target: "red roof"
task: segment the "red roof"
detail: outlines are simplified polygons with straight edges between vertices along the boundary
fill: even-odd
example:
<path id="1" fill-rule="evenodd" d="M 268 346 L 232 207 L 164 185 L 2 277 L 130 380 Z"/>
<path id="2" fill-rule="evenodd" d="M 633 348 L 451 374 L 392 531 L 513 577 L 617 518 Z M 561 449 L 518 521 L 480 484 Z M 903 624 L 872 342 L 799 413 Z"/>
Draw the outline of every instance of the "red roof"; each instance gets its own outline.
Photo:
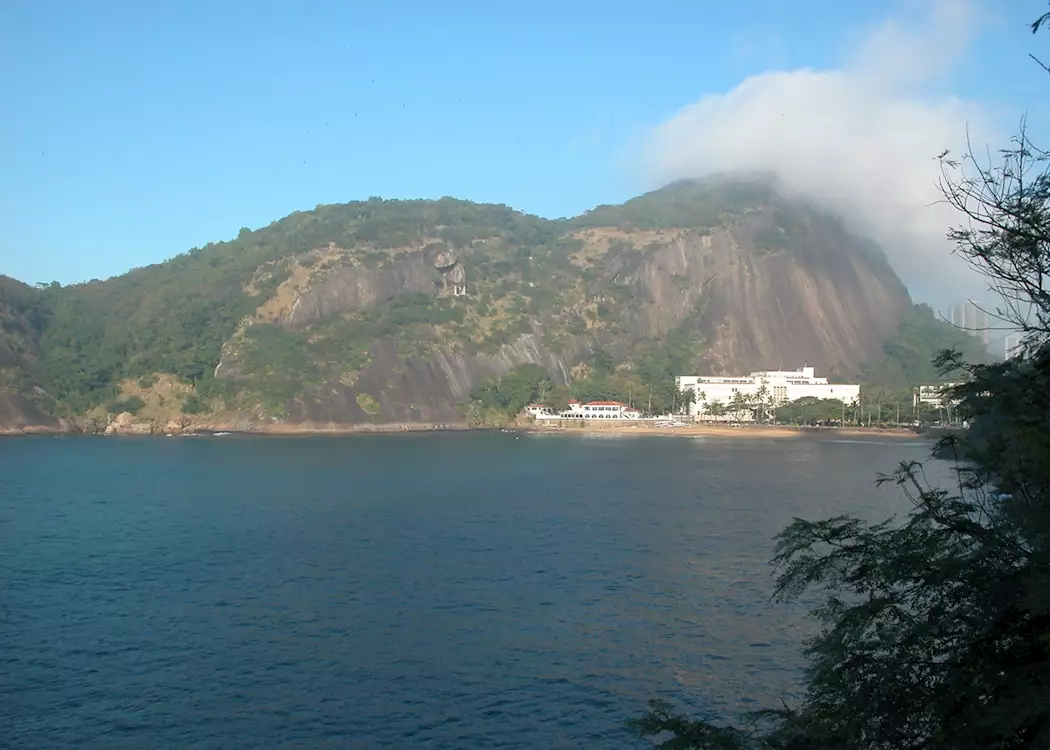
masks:
<path id="1" fill-rule="evenodd" d="M 571 399 L 566 403 L 571 404 L 577 404 L 581 403 L 579 401 L 574 399 Z"/>
<path id="2" fill-rule="evenodd" d="M 588 403 L 585 405 L 592 406 L 628 406 L 622 402 L 610 401 L 593 401 Z"/>

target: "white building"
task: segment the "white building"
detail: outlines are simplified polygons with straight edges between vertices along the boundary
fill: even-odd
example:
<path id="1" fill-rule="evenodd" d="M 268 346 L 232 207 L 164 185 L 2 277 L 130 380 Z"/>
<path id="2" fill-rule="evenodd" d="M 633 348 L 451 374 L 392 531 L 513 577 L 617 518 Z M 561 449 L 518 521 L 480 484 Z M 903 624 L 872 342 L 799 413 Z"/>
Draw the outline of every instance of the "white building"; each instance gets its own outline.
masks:
<path id="1" fill-rule="evenodd" d="M 583 404 L 575 400 L 569 400 L 567 409 L 557 413 L 549 407 L 537 404 L 531 404 L 526 407 L 526 412 L 537 419 L 608 420 L 637 420 L 642 418 L 641 411 L 620 402 L 610 401 L 594 401 Z"/>
<path id="2" fill-rule="evenodd" d="M 1003 341 L 1004 359 L 1008 360 L 1023 353 L 1022 336 L 1019 332 L 1013 332 L 1006 335 Z"/>
<path id="3" fill-rule="evenodd" d="M 557 418 L 558 416 L 551 407 L 540 404 L 530 404 L 525 407 L 525 412 L 529 415 L 537 419 L 552 418 Z"/>
<path id="4" fill-rule="evenodd" d="M 913 406 L 921 403 L 939 407 L 948 405 L 955 406 L 960 403 L 959 398 L 949 398 L 949 390 L 961 384 L 958 383 L 944 383 L 946 384 L 928 385 L 920 385 L 913 394 Z"/>
<path id="5" fill-rule="evenodd" d="M 849 404 L 857 402 L 860 394 L 860 384 L 831 384 L 827 378 L 816 377 L 814 367 L 805 366 L 794 371 L 765 371 L 753 372 L 746 376 L 676 376 L 676 386 L 681 391 L 694 391 L 695 397 L 689 408 L 689 414 L 699 420 L 718 419 L 710 411 L 710 405 L 717 402 L 728 407 L 738 396 L 751 399 L 764 388 L 768 398 L 767 405 L 779 405 L 803 398 L 834 399 Z M 730 414 L 728 418 L 742 420 L 750 419 L 750 408 L 738 414 Z"/>
<path id="6" fill-rule="evenodd" d="M 606 419 L 635 420 L 641 418 L 641 412 L 623 403 L 614 401 L 594 401 L 582 404 L 574 400 L 569 400 L 568 409 L 560 413 L 561 418 L 576 419 Z"/>

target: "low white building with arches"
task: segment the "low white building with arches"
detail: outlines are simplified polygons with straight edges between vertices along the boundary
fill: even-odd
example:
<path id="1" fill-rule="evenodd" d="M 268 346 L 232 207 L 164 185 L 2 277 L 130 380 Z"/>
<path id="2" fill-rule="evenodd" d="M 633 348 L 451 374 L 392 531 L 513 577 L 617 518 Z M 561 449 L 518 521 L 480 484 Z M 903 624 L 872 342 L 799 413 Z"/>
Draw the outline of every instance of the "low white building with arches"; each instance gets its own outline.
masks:
<path id="1" fill-rule="evenodd" d="M 640 410 L 623 403 L 615 401 L 593 401 L 585 403 L 575 400 L 570 400 L 566 409 L 557 412 L 551 408 L 540 404 L 531 404 L 526 407 L 526 413 L 538 420 L 609 420 L 632 421 L 642 419 L 642 414 Z"/>

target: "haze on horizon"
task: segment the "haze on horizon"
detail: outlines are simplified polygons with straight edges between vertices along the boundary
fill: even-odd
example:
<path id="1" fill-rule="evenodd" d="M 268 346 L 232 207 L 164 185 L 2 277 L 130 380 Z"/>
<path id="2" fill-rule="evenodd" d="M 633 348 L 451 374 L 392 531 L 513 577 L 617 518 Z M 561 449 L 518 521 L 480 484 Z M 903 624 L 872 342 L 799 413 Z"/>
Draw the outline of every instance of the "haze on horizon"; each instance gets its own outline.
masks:
<path id="1" fill-rule="evenodd" d="M 66 24 L 56 29 L 44 3 L 14 2 L 0 7 L 0 59 L 12 73 L 0 85 L 16 116 L 0 124 L 0 157 L 9 177 L 1 191 L 0 271 L 28 281 L 72 282 L 118 274 L 236 234 L 240 226 L 261 227 L 296 210 L 381 195 L 389 198 L 453 197 L 508 205 L 547 217 L 575 215 L 602 203 L 617 203 L 671 181 L 729 171 L 774 172 L 782 188 L 842 214 L 851 227 L 878 240 L 916 299 L 943 306 L 984 288 L 956 258 L 943 236 L 956 217 L 936 203 L 937 152 L 963 150 L 968 127 L 975 144 L 1002 145 L 1031 101 L 1026 97 L 1040 71 L 1026 57 L 1028 8 L 998 8 L 988 0 L 908 0 L 839 4 L 817 0 L 790 12 L 766 0 L 706 10 L 659 2 L 639 9 L 542 6 L 535 20 L 458 8 L 448 18 L 419 6 L 349 12 L 339 4 L 267 7 L 232 4 L 221 12 L 199 0 L 160 10 L 112 0 L 86 11 L 71 9 Z M 1046 108 L 1027 113 L 1036 123 L 1048 120 Z"/>

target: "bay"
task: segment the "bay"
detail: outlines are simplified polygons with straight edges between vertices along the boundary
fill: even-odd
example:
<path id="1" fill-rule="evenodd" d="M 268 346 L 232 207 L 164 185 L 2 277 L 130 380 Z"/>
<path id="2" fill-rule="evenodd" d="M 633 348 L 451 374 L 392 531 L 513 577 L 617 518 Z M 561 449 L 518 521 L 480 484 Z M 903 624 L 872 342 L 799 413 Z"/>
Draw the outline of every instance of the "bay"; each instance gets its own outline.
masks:
<path id="1" fill-rule="evenodd" d="M 35 438 L 0 440 L 0 746 L 43 748 L 295 748 L 630 748 L 643 746 L 622 727 L 654 695 L 671 698 L 697 715 L 729 719 L 796 693 L 800 677 L 802 640 L 813 631 L 804 603 L 772 603 L 772 537 L 796 516 L 816 518 L 847 511 L 878 519 L 908 508 L 896 488 L 874 486 L 875 474 L 929 454 L 930 444 L 911 440 L 612 438 L 497 433 L 440 433 L 341 437 Z"/>

